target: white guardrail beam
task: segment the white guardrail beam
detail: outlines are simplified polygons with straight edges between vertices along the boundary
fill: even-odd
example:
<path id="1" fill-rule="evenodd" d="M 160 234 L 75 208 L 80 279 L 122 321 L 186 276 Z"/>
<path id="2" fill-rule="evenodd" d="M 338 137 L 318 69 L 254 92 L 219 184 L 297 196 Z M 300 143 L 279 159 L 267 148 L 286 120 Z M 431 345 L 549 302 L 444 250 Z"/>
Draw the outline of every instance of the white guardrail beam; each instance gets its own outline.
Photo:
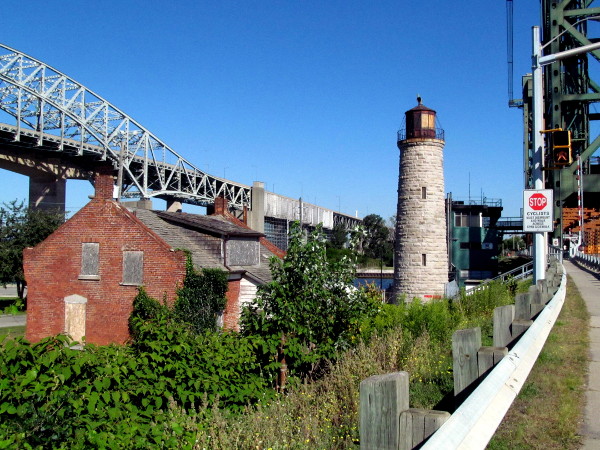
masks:
<path id="1" fill-rule="evenodd" d="M 518 342 L 487 376 L 468 398 L 421 448 L 426 449 L 484 449 L 500 424 L 506 413 L 524 384 L 543 347 L 550 332 L 563 306 L 566 294 L 566 274 L 563 265 L 560 285 L 556 293 L 539 315 L 532 325 L 521 337 Z"/>

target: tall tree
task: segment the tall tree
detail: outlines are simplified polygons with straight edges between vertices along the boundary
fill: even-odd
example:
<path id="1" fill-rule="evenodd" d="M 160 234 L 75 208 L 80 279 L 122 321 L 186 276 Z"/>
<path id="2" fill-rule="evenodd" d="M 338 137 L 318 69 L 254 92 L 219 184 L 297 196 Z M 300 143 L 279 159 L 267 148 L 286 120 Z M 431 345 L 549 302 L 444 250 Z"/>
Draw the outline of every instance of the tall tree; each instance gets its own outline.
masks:
<path id="1" fill-rule="evenodd" d="M 23 298 L 26 282 L 23 271 L 23 250 L 28 247 L 35 246 L 46 238 L 64 222 L 64 213 L 51 211 L 26 208 L 23 201 L 15 200 L 9 203 L 5 203 L 0 208 L 0 283 L 4 285 L 8 283 L 16 283 L 19 298 Z"/>
<path id="2" fill-rule="evenodd" d="M 387 255 L 392 251 L 391 236 L 390 230 L 382 217 L 376 214 L 371 214 L 363 217 L 363 224 L 365 231 L 365 242 L 363 248 L 365 255 L 371 258 L 382 258 L 387 259 Z"/>
<path id="3" fill-rule="evenodd" d="M 349 232 L 346 226 L 343 223 L 339 222 L 334 225 L 329 241 L 332 248 L 341 249 L 345 248 L 348 242 L 348 234 Z"/>
<path id="4" fill-rule="evenodd" d="M 280 344 L 287 358 L 287 365 L 295 374 L 310 375 L 324 359 L 334 360 L 337 351 L 347 348 L 356 343 L 361 321 L 375 312 L 378 308 L 367 297 L 364 292 L 353 287 L 355 271 L 353 262 L 346 258 L 335 262 L 327 260 L 325 239 L 320 228 L 305 238 L 297 222 L 290 228 L 290 244 L 283 260 L 275 259 L 271 261 L 272 282 L 260 287 L 255 304 L 246 308 L 243 314 L 242 327 L 245 333 L 261 336 L 265 339 L 265 347 L 274 350 Z"/>

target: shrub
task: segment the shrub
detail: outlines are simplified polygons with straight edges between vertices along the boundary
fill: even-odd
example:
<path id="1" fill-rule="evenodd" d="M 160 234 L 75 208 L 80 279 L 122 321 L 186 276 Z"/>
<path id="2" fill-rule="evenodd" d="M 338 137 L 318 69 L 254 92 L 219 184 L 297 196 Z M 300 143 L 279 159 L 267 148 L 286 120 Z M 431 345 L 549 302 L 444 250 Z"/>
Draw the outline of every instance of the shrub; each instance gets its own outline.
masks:
<path id="1" fill-rule="evenodd" d="M 335 359 L 337 352 L 350 348 L 358 342 L 361 321 L 377 311 L 377 307 L 364 293 L 353 286 L 355 273 L 352 261 L 347 258 L 334 262 L 327 261 L 324 237 L 320 228 L 306 238 L 299 224 L 295 222 L 290 229 L 290 242 L 287 253 L 283 260 L 275 259 L 271 261 L 272 282 L 259 288 L 256 304 L 244 310 L 242 317 L 242 328 L 246 335 L 256 335 L 262 337 L 265 362 L 272 359 L 283 341 L 286 361 L 291 373 L 301 376 L 311 376 L 317 373 L 326 359 Z M 272 371 L 277 366 L 267 365 Z"/>
<path id="2" fill-rule="evenodd" d="M 193 330 L 199 333 L 205 331 L 215 331 L 217 315 L 223 311 L 226 303 L 225 294 L 228 288 L 227 275 L 223 270 L 204 268 L 198 273 L 195 269 L 188 253 L 186 265 L 186 274 L 183 287 L 178 290 L 174 310 L 175 315 L 182 321 L 190 324 Z"/>

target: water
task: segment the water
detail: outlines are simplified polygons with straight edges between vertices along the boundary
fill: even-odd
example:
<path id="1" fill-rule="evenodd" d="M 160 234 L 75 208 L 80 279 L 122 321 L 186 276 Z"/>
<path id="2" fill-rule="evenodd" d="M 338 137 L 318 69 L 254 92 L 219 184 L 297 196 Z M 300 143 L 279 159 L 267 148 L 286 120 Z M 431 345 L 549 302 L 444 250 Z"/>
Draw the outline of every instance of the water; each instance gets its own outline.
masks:
<path id="1" fill-rule="evenodd" d="M 383 279 L 376 277 L 370 278 L 356 278 L 354 281 L 354 285 L 357 287 L 364 286 L 367 284 L 374 284 L 378 288 L 386 290 L 393 284 L 393 279 L 389 278 L 383 278 Z"/>

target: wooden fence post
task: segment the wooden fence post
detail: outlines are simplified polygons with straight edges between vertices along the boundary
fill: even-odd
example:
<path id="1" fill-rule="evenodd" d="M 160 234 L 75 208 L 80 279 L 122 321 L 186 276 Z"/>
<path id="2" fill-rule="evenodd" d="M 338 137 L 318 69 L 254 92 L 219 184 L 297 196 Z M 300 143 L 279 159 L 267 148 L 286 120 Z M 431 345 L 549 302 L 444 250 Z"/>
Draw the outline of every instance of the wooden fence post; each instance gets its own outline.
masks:
<path id="1" fill-rule="evenodd" d="M 519 319 L 514 321 L 513 320 L 512 329 L 513 339 L 515 340 L 519 337 L 533 324 L 533 320 L 527 320 Z"/>
<path id="2" fill-rule="evenodd" d="M 506 306 L 495 307 L 493 315 L 493 347 L 506 347 L 512 342 L 511 325 L 515 317 L 515 305 L 504 305 Z"/>
<path id="3" fill-rule="evenodd" d="M 453 369 L 454 385 L 454 395 L 457 396 L 478 378 L 477 352 L 481 346 L 481 329 L 478 327 L 467 329 L 455 331 L 452 337 Z"/>
<path id="4" fill-rule="evenodd" d="M 541 294 L 541 302 L 542 304 L 546 304 L 552 297 L 553 296 L 549 293 L 549 289 L 548 282 L 546 279 L 541 279 L 537 281 L 537 285 L 538 289 Z"/>
<path id="5" fill-rule="evenodd" d="M 481 347 L 477 353 L 478 369 L 478 373 L 479 377 L 486 375 L 502 358 L 508 354 L 508 347 Z"/>
<path id="6" fill-rule="evenodd" d="M 360 400 L 359 404 L 360 422 L 360 449 L 365 450 L 379 449 L 384 450 L 395 450 L 399 449 L 400 435 L 399 430 L 400 414 L 409 408 L 409 374 L 405 372 L 397 372 L 388 374 L 372 376 L 360 382 Z"/>
<path id="7" fill-rule="evenodd" d="M 522 319 L 529 320 L 531 317 L 531 302 L 529 293 L 520 293 L 515 295 L 515 319 Z"/>
<path id="8" fill-rule="evenodd" d="M 537 285 L 532 285 L 531 287 L 530 285 L 528 292 L 530 296 L 531 304 L 543 304 L 542 297 L 541 293 Z"/>
<path id="9" fill-rule="evenodd" d="M 400 450 L 411 450 L 418 447 L 445 423 L 451 415 L 447 412 L 443 411 L 416 409 L 411 408 L 401 413 L 400 418 Z"/>

